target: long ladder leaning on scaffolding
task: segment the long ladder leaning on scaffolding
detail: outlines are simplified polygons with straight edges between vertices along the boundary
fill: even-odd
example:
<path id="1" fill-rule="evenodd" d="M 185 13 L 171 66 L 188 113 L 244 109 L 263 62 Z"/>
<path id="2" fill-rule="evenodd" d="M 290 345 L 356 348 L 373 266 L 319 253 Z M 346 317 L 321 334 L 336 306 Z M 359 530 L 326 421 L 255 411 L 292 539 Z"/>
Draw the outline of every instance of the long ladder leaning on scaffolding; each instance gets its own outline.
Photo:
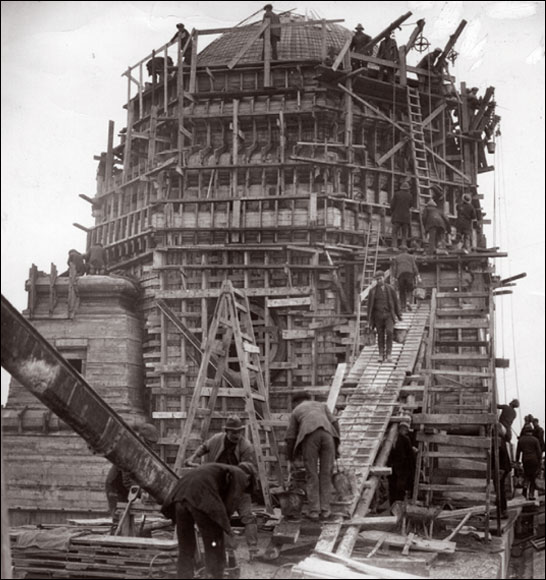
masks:
<path id="1" fill-rule="evenodd" d="M 363 299 L 362 294 L 367 287 L 370 286 L 374 279 L 376 271 L 380 239 L 379 230 L 370 220 L 366 238 L 366 242 L 359 294 L 357 298 L 355 332 L 355 339 L 351 356 L 352 361 L 355 361 L 359 354 L 360 350 L 360 342 L 362 313 L 362 305 Z"/>
<path id="2" fill-rule="evenodd" d="M 421 215 L 426 203 L 431 199 L 430 184 L 430 174 L 427 159 L 427 155 L 419 93 L 417 89 L 408 86 L 407 91 L 407 96 L 409 120 L 411 139 L 411 149 L 414 171 L 416 179 L 417 199 L 416 207 L 419 212 L 421 227 L 421 233 L 424 238 L 424 232 Z"/>
<path id="3" fill-rule="evenodd" d="M 192 435 L 194 427 L 199 429 L 199 442 L 206 441 L 218 397 L 241 398 L 244 402 L 250 437 L 255 453 L 259 479 L 267 511 L 272 511 L 272 502 L 269 486 L 268 462 L 273 462 L 279 486 L 283 484 L 277 445 L 272 425 L 267 393 L 264 382 L 260 360 L 260 350 L 255 341 L 248 298 L 244 292 L 234 288 L 230 280 L 224 281 L 209 330 L 192 398 L 188 410 L 174 467 L 177 472 L 182 466 Z M 240 384 L 234 387 L 233 372 L 229 374 L 230 380 L 224 381 L 228 365 L 234 361 L 230 356 L 230 348 L 234 341 L 237 357 Z M 211 358 L 215 359 L 213 380 L 208 377 Z M 203 416 L 200 428 L 194 424 L 197 416 Z M 202 398 L 208 396 L 206 408 L 200 405 Z M 225 389 L 220 388 L 223 382 L 227 385 Z M 264 451 L 270 452 L 265 456 Z"/>
<path id="4" fill-rule="evenodd" d="M 496 419 L 496 395 L 494 341 L 494 307 L 492 295 L 488 292 L 439 292 L 434 290 L 432 294 L 429 334 L 424 368 L 425 382 L 422 413 L 413 416 L 414 423 L 419 426 L 417 437 L 419 447 L 413 494 L 413 501 L 422 500 L 427 505 L 448 502 L 466 507 L 470 502 L 485 505 L 487 535 L 489 527 L 489 514 L 492 497 L 492 449 L 496 454 L 496 446 L 492 446 Z"/>

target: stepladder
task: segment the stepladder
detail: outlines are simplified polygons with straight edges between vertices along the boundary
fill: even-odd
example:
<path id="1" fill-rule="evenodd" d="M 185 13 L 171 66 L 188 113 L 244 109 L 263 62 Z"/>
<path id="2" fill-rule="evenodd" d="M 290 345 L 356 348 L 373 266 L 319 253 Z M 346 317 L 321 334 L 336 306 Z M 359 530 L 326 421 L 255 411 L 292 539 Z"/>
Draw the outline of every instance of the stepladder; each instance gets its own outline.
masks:
<path id="1" fill-rule="evenodd" d="M 207 440 L 212 421 L 225 415 L 214 410 L 221 400 L 221 408 L 240 415 L 247 420 L 246 430 L 254 448 L 257 474 L 267 511 L 272 511 L 272 497 L 270 491 L 270 476 L 276 478 L 276 485 L 283 485 L 283 479 L 268 400 L 268 395 L 261 368 L 260 349 L 256 342 L 252 324 L 249 300 L 244 291 L 234 288 L 230 280 L 223 283 L 208 332 L 192 397 L 187 410 L 187 414 L 174 467 L 179 472 L 191 444 L 196 440 L 200 443 Z M 213 358 L 214 365 L 210 364 Z"/>

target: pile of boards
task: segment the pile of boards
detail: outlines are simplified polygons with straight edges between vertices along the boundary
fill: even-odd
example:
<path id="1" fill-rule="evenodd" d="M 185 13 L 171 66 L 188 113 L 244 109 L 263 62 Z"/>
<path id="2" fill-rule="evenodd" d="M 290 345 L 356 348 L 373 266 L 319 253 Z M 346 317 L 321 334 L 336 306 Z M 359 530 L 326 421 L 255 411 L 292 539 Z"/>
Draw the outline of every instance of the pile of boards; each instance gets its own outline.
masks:
<path id="1" fill-rule="evenodd" d="M 10 533 L 13 565 L 16 572 L 28 574 L 32 577 L 71 578 L 136 578 L 176 578 L 176 567 L 178 546 L 175 540 L 148 538 L 126 537 L 76 532 L 69 533 L 59 542 L 59 533 L 55 532 L 57 541 L 52 542 L 46 537 L 51 535 L 52 530 L 43 530 L 41 537 L 37 534 L 36 539 L 28 539 L 28 534 L 20 541 L 22 533 Z"/>

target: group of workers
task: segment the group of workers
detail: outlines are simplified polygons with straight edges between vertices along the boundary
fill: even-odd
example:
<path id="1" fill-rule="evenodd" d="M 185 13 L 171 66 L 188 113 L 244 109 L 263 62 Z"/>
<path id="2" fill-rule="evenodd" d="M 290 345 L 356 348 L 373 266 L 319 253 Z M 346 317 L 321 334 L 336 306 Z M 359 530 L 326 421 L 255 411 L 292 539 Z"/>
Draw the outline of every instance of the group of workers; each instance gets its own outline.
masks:
<path id="1" fill-rule="evenodd" d="M 162 513 L 175 522 L 179 545 L 178 578 L 193 578 L 198 564 L 195 525 L 202 539 L 206 572 L 210 578 L 222 578 L 226 564 L 226 550 L 234 550 L 233 532 L 229 518 L 237 511 L 245 528 L 245 534 L 251 560 L 258 554 L 258 529 L 252 509 L 252 495 L 258 487 L 255 450 L 244 434 L 245 426 L 237 415 L 227 417 L 223 432 L 214 435 L 198 447 L 185 462 L 186 467 L 162 506 Z M 293 407 L 285 437 L 288 468 L 299 455 L 303 459 L 308 510 L 306 516 L 312 521 L 327 521 L 332 519 L 331 505 L 333 490 L 332 479 L 335 459 L 339 457 L 340 434 L 338 421 L 324 402 L 311 400 L 310 394 L 303 390 L 292 394 Z M 411 495 L 414 483 L 417 451 L 408 422 L 401 421 L 387 464 L 392 470 L 389 476 L 389 502 L 404 501 Z M 538 419 L 528 415 L 518 440 L 516 462 L 522 457 L 524 471 L 527 482 L 524 492 L 525 497 L 533 500 L 544 447 L 544 430 L 540 427 Z M 506 444 L 511 440 L 512 426 L 520 402 L 514 400 L 508 405 L 497 405 L 501 412 L 498 427 L 499 463 L 501 487 L 498 499 L 502 515 L 506 515 L 505 479 L 513 468 Z M 129 476 L 113 466 L 107 478 L 106 489 L 110 512 L 114 517 L 117 501 L 127 501 L 128 490 L 134 483 Z M 149 444 L 157 443 L 158 435 L 153 425 L 145 424 L 136 428 L 137 434 Z M 196 461 L 205 456 L 204 465 Z"/>
<path id="2" fill-rule="evenodd" d="M 82 276 L 86 274 L 95 275 L 106 275 L 106 254 L 102 243 L 98 242 L 91 245 L 88 252 L 83 254 L 74 249 L 69 250 L 67 264 L 69 268 L 68 273 L 73 273 L 77 276 Z"/>
<path id="3" fill-rule="evenodd" d="M 451 224 L 444 211 L 445 200 L 443 190 L 435 183 L 430 190 L 430 198 L 427 202 L 421 216 L 424 230 L 428 238 L 427 253 L 431 254 L 445 251 L 446 237 L 451 235 Z M 480 207 L 478 194 L 475 190 L 472 195 L 464 192 L 456 206 L 457 216 L 455 222 L 456 236 L 455 240 L 456 250 L 469 253 L 472 248 L 472 236 L 473 230 L 483 216 Z M 414 205 L 414 199 L 408 182 L 404 181 L 393 195 L 390 203 L 392 231 L 392 245 L 395 249 L 400 241 L 402 247 L 407 246 L 407 241 L 410 237 L 411 217 L 411 210 Z"/>
<path id="4" fill-rule="evenodd" d="M 516 447 L 515 461 L 512 461 L 512 446 L 513 424 L 520 404 L 518 399 L 514 399 L 508 404 L 498 404 L 497 408 L 501 410 L 497 425 L 497 441 L 500 479 L 499 502 L 501 513 L 506 515 L 507 505 L 505 483 L 508 476 L 513 469 L 523 472 L 523 496 L 528 499 L 534 499 L 537 487 L 536 480 L 540 472 L 545 448 L 544 430 L 539 423 L 539 419 L 530 414 L 524 417 L 524 424 L 519 435 Z"/>

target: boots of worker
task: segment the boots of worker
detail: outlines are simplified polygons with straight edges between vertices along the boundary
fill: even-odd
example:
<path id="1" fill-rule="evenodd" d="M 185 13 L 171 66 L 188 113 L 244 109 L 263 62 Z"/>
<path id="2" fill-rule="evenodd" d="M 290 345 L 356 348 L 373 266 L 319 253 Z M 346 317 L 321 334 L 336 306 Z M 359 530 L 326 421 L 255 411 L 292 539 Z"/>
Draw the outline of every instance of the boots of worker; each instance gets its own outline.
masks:
<path id="1" fill-rule="evenodd" d="M 249 551 L 249 559 L 252 560 L 256 558 L 259 552 L 258 547 L 258 528 L 256 523 L 245 524 L 245 536 Z"/>

